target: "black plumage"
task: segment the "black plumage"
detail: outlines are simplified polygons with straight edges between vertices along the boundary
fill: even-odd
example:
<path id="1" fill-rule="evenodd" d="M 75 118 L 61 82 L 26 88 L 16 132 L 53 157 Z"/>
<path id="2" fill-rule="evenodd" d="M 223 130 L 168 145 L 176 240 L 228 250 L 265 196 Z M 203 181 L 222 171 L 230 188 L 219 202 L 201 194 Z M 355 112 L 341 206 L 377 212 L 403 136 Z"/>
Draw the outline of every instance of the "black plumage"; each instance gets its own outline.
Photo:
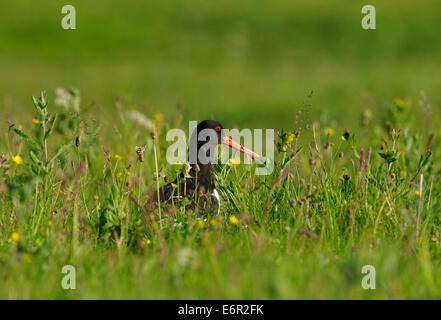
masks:
<path id="1" fill-rule="evenodd" d="M 215 155 L 212 151 L 218 145 L 222 143 L 254 157 L 258 157 L 258 155 L 240 145 L 224 135 L 222 130 L 223 128 L 219 122 L 214 120 L 204 120 L 198 124 L 190 139 L 189 152 L 189 160 L 190 166 L 186 173 L 181 173 L 180 178 L 173 181 L 163 186 L 159 190 L 159 196 L 160 202 L 165 202 L 168 204 L 176 203 L 185 197 L 191 200 L 191 204 L 188 205 L 189 208 L 195 208 L 197 200 L 200 209 L 217 213 L 220 207 L 220 199 L 215 187 L 214 169 Z M 151 210 L 157 206 L 158 202 L 158 193 L 155 189 L 146 205 L 147 210 Z M 217 137 L 212 141 L 204 138 L 200 142 L 201 132 L 203 137 L 208 134 L 212 137 Z M 207 159 L 201 161 L 199 154 L 202 147 Z"/>

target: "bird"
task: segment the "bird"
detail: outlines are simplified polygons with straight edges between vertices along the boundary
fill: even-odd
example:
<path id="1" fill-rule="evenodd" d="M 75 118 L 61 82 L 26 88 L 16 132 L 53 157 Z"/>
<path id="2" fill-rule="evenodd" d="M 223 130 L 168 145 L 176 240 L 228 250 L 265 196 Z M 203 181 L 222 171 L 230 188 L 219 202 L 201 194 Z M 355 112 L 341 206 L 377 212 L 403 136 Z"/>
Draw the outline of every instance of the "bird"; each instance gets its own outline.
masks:
<path id="1" fill-rule="evenodd" d="M 154 190 L 146 203 L 145 207 L 148 211 L 152 211 L 161 202 L 165 202 L 169 205 L 177 202 L 187 197 L 191 202 L 187 207 L 194 209 L 197 205 L 204 212 L 210 211 L 218 214 L 220 211 L 220 198 L 215 186 L 214 169 L 215 155 L 211 151 L 220 144 L 226 145 L 254 158 L 260 158 L 258 154 L 240 144 L 224 134 L 222 125 L 219 121 L 213 120 L 202 120 L 194 130 L 190 139 L 188 156 L 189 160 L 189 167 L 186 174 L 181 172 L 180 178 L 173 181 L 163 186 L 159 190 Z M 201 141 L 201 132 L 203 136 L 217 137 L 214 140 L 208 139 Z M 206 155 L 207 159 L 201 159 L 200 154 Z M 199 153 L 201 150 L 206 152 Z"/>

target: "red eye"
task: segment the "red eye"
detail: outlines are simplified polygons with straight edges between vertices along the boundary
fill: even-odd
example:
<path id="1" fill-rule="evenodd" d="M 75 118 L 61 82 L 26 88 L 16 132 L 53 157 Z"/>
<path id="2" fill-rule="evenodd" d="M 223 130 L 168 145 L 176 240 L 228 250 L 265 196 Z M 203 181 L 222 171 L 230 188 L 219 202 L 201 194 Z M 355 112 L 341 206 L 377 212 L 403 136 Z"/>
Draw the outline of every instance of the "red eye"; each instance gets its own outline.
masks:
<path id="1" fill-rule="evenodd" d="M 221 127 L 220 126 L 216 126 L 215 129 L 218 133 L 219 132 L 221 131 Z"/>

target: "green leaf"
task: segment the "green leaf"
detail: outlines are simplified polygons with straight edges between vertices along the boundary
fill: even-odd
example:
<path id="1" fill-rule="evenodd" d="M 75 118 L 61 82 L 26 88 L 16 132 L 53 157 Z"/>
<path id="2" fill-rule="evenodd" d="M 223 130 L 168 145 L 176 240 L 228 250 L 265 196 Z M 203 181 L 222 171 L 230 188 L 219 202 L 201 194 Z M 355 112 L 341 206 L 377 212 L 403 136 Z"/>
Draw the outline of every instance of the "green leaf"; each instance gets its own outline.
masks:
<path id="1" fill-rule="evenodd" d="M 34 105 L 38 110 L 39 107 L 39 103 L 37 99 L 33 96 L 32 95 L 32 100 Z"/>
<path id="2" fill-rule="evenodd" d="M 293 153 L 286 158 L 281 167 L 283 169 L 287 167 L 287 165 L 291 163 L 302 148 L 303 147 L 300 147 Z M 256 163 L 259 164 L 267 164 L 267 161 L 271 161 L 274 162 L 273 159 L 267 158 L 259 160 L 261 158 L 256 158 Z M 274 166 L 274 163 L 271 164 Z"/>
<path id="3" fill-rule="evenodd" d="M 422 162 L 421 167 L 423 167 L 427 164 L 432 153 L 429 151 L 428 151 L 425 156 L 424 160 Z"/>
<path id="4" fill-rule="evenodd" d="M 24 133 L 24 132 L 17 128 L 14 128 L 15 133 L 21 137 L 27 143 L 33 148 L 40 149 L 41 147 L 41 145 L 32 137 Z"/>
<path id="5" fill-rule="evenodd" d="M 378 153 L 386 162 L 390 164 L 390 163 L 394 162 L 398 159 L 399 153 L 400 152 L 392 151 L 386 151 L 388 152 L 380 153 L 380 152 Z"/>
<path id="6" fill-rule="evenodd" d="M 72 141 L 68 143 L 64 145 L 63 145 L 59 148 L 57 152 L 49 161 L 49 163 L 55 160 L 62 155 L 67 152 L 70 148 L 74 146 L 75 142 L 73 141 Z"/>
<path id="7" fill-rule="evenodd" d="M 41 106 L 40 102 L 33 96 L 32 95 L 32 100 L 37 113 L 41 119 L 44 119 L 45 117 L 45 113 L 42 107 Z"/>
<path id="8" fill-rule="evenodd" d="M 55 125 L 56 120 L 57 118 L 57 114 L 56 114 L 52 116 L 48 123 L 49 126 L 46 132 L 45 133 L 44 140 L 47 140 L 50 135 L 52 132 Z"/>
<path id="9" fill-rule="evenodd" d="M 38 165 L 40 162 L 41 164 L 41 160 L 37 157 L 33 151 L 30 151 L 30 157 L 33 162 Z"/>
<path id="10" fill-rule="evenodd" d="M 46 91 L 41 91 L 40 94 L 40 104 L 42 108 L 46 108 L 47 104 L 47 95 Z"/>

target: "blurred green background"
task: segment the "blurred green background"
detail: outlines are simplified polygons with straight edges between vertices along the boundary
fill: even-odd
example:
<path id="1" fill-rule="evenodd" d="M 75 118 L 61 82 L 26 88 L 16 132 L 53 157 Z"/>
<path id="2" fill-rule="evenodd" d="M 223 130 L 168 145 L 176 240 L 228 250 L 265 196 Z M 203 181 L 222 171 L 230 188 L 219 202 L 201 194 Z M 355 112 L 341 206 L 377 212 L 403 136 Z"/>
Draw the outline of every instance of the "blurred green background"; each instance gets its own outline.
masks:
<path id="1" fill-rule="evenodd" d="M 56 87 L 76 87 L 81 90 L 84 106 L 91 106 L 94 100 L 103 106 L 108 113 L 90 108 L 99 118 L 112 117 L 115 97 L 122 96 L 148 114 L 162 112 L 169 116 L 175 113 L 177 102 L 183 102 L 185 119 L 217 118 L 227 127 L 234 125 L 261 127 L 293 127 L 295 114 L 310 91 L 314 91 L 311 118 L 335 126 L 355 126 L 364 107 L 371 107 L 376 115 L 396 97 L 418 97 L 420 90 L 425 90 L 429 100 L 436 105 L 440 101 L 441 75 L 441 2 L 433 0 L 416 1 L 321 1 L 250 1 L 211 1 L 201 0 L 179 1 L 147 1 L 143 0 L 103 1 L 4 0 L 0 2 L 0 115 L 5 129 L 7 119 L 15 121 L 27 110 L 31 110 L 30 96 L 45 88 L 53 96 Z M 361 7 L 367 4 L 375 5 L 377 12 L 377 29 L 368 31 L 361 29 Z M 61 7 L 67 4 L 74 5 L 77 11 L 77 30 L 62 30 L 61 25 Z"/>

